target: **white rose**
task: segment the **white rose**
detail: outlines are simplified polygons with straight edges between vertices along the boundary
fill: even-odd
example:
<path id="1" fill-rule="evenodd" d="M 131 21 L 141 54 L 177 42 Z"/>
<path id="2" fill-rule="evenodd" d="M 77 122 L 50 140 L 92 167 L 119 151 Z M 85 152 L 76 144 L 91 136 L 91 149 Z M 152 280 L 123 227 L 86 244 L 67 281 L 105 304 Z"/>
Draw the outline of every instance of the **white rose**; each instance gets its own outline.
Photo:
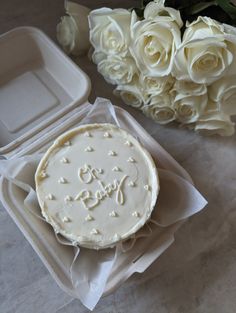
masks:
<path id="1" fill-rule="evenodd" d="M 183 40 L 181 46 L 178 47 L 175 58 L 175 65 L 173 71 L 174 76 L 180 80 L 191 80 L 197 83 L 203 83 L 210 84 L 224 75 L 233 61 L 234 48 L 231 42 L 228 41 L 224 32 L 224 26 L 210 18 L 204 17 L 198 17 L 198 19 L 192 23 L 188 25 L 183 36 Z"/>
<path id="2" fill-rule="evenodd" d="M 144 18 L 147 19 L 160 21 L 160 19 L 164 21 L 167 21 L 176 22 L 180 29 L 183 25 L 183 23 L 180 15 L 180 11 L 170 7 L 165 7 L 164 4 L 165 0 L 161 0 L 157 1 L 149 2 L 145 8 L 144 13 Z"/>
<path id="3" fill-rule="evenodd" d="M 119 56 L 115 56 L 111 55 L 105 59 L 98 63 L 98 72 L 100 72 L 104 77 L 107 82 L 111 84 L 126 84 L 131 82 L 135 73 L 138 71 L 135 63 L 132 57 L 125 57 L 123 58 Z"/>
<path id="4" fill-rule="evenodd" d="M 92 61 L 96 64 L 97 64 L 102 61 L 106 59 L 107 57 L 107 55 L 100 51 L 96 51 L 96 49 L 92 54 Z"/>
<path id="5" fill-rule="evenodd" d="M 140 83 L 148 94 L 151 95 L 158 95 L 164 93 L 165 93 L 171 89 L 173 87 L 175 80 L 171 75 L 163 77 L 155 77 L 145 76 L 141 74 L 140 75 Z"/>
<path id="6" fill-rule="evenodd" d="M 65 10 L 68 15 L 61 18 L 61 22 L 57 26 L 57 39 L 66 53 L 71 54 L 76 56 L 81 55 L 85 53 L 89 50 L 90 45 L 89 38 L 89 30 L 87 17 L 90 11 L 90 9 L 86 7 L 70 1 L 65 1 Z"/>
<path id="7" fill-rule="evenodd" d="M 161 77 L 166 76 L 170 74 L 172 70 L 176 48 L 181 44 L 181 38 L 179 26 L 174 22 L 162 20 L 147 20 L 137 21 L 133 17 L 131 27 L 131 37 L 132 37 L 130 49 L 132 55 L 133 55 L 140 70 L 144 75 L 156 77 Z M 133 10 L 133 15 L 135 14 Z"/>
<path id="8" fill-rule="evenodd" d="M 207 86 L 204 84 L 198 84 L 191 81 L 176 80 L 174 87 L 173 87 L 176 92 L 183 95 L 189 96 L 193 95 L 197 96 L 206 94 L 207 92 Z"/>
<path id="9" fill-rule="evenodd" d="M 92 44 L 96 51 L 100 51 L 106 54 L 109 54 L 125 56 L 127 55 L 129 51 L 128 49 L 130 41 L 130 30 L 131 14 L 128 10 L 122 9 L 118 9 L 100 8 L 102 9 L 92 10 L 89 16 L 90 40 Z"/>
<path id="10" fill-rule="evenodd" d="M 218 110 L 225 113 L 226 114 L 231 115 L 235 115 L 236 113 L 236 75 L 232 75 L 234 76 L 227 76 L 223 77 L 219 80 L 214 83 L 208 88 L 209 92 L 209 95 L 210 99 L 217 103 Z"/>
<path id="11" fill-rule="evenodd" d="M 224 24 L 223 24 L 225 36 L 225 39 L 230 47 L 230 50 L 233 55 L 233 60 L 230 66 L 227 71 L 227 75 L 232 76 L 230 75 L 235 75 L 236 69 L 236 28 L 230 25 Z"/>
<path id="12" fill-rule="evenodd" d="M 176 114 L 176 119 L 183 124 L 196 122 L 204 111 L 206 107 L 208 100 L 207 94 L 199 95 L 195 95 L 177 94 L 174 101 L 174 107 Z"/>
<path id="13" fill-rule="evenodd" d="M 143 106 L 142 110 L 144 114 L 148 117 L 152 118 L 155 121 L 161 124 L 166 124 L 174 120 L 175 120 L 175 111 L 173 108 L 172 99 L 171 95 L 167 94 L 163 94 L 161 95 L 153 96 L 150 101 L 151 102 L 147 105 Z"/>
<path id="14" fill-rule="evenodd" d="M 226 114 L 217 110 L 217 104 L 211 101 L 208 105 L 207 109 L 203 115 L 201 117 L 196 123 L 195 128 L 195 130 L 201 133 L 208 135 L 212 135 L 217 134 L 223 136 L 229 136 L 233 135 L 235 130 L 234 127 L 235 124 L 231 121 L 230 117 Z"/>
<path id="15" fill-rule="evenodd" d="M 143 92 L 142 88 L 139 84 L 136 78 L 130 84 L 122 85 L 117 86 L 115 90 L 113 92 L 116 96 L 120 96 L 124 103 L 133 107 L 141 109 L 143 105 L 147 103 L 148 99 L 148 95 Z"/>

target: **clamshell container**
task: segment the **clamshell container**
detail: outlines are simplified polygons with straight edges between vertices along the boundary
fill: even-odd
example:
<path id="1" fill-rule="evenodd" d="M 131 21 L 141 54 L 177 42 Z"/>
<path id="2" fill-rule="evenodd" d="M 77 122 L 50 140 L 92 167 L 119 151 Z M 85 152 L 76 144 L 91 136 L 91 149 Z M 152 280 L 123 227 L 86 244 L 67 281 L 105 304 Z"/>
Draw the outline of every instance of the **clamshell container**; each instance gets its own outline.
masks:
<path id="1" fill-rule="evenodd" d="M 55 138 L 65 131 L 78 125 L 93 106 L 87 101 L 90 90 L 90 81 L 86 74 L 82 71 L 43 33 L 39 29 L 28 27 L 20 27 L 0 36 L 0 158 L 7 159 L 12 159 L 45 151 Z M 5 208 L 30 243 L 60 287 L 72 296 L 77 297 L 71 280 L 69 271 L 74 255 L 73 248 L 62 245 L 58 242 L 51 227 L 28 211 L 24 207 L 25 192 L 2 176 L 0 180 L 0 198 Z M 173 235 L 182 222 L 178 222 L 173 225 L 161 236 L 157 236 L 156 240 L 145 238 L 137 248 L 139 252 L 131 250 L 124 254 L 117 262 L 108 280 L 104 294 L 110 293 L 135 272 L 143 272 L 173 241 Z M 136 134 L 161 167 L 171 171 L 191 182 L 191 179 L 184 169 L 137 123 L 135 119 L 123 109 L 114 107 L 121 127 Z M 19 169 L 15 166 L 12 170 L 14 175 L 24 175 L 24 173 L 18 173 Z M 103 116 L 97 111 L 97 118 L 102 121 Z M 34 177 L 25 177 L 26 181 Z"/>

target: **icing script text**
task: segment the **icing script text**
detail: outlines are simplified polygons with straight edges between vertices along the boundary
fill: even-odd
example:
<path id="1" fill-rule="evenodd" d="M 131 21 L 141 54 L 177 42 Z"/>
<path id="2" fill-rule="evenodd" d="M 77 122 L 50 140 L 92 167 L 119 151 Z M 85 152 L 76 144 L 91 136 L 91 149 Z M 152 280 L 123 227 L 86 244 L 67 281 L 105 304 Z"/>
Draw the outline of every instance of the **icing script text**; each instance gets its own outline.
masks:
<path id="1" fill-rule="evenodd" d="M 83 189 L 75 198 L 75 200 L 80 200 L 84 207 L 89 210 L 93 208 L 106 198 L 110 198 L 110 197 L 115 191 L 116 195 L 116 203 L 120 205 L 124 205 L 124 195 L 122 190 L 125 180 L 129 176 L 125 175 L 120 180 L 114 179 L 112 183 L 105 184 L 98 176 L 104 171 L 100 169 L 93 168 L 89 165 L 86 164 L 78 170 L 78 174 L 80 181 L 86 184 L 89 184 L 96 180 L 100 188 L 93 193 L 87 189 Z"/>

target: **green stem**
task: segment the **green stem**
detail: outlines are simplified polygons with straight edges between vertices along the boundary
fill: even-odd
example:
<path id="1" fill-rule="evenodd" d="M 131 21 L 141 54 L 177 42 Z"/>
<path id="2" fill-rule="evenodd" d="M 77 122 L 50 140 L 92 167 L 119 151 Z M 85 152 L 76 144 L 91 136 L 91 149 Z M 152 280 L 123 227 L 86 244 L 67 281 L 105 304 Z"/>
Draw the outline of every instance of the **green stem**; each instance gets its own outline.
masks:
<path id="1" fill-rule="evenodd" d="M 236 7 L 228 0 L 216 0 L 217 4 L 234 20 L 236 20 Z"/>
<path id="2" fill-rule="evenodd" d="M 204 10 L 208 8 L 208 7 L 215 6 L 217 5 L 217 1 L 215 0 L 207 2 L 201 2 L 193 5 L 186 9 L 186 12 L 191 15 L 194 15 L 199 13 Z"/>

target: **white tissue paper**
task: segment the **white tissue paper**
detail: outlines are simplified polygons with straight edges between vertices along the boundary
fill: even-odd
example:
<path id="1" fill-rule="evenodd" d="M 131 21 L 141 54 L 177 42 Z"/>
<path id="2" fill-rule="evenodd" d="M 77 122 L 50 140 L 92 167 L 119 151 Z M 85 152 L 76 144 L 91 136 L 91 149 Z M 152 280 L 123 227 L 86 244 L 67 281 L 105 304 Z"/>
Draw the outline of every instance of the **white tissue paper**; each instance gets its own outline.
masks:
<path id="1" fill-rule="evenodd" d="M 188 218 L 204 208 L 207 202 L 193 185 L 191 180 L 181 176 L 168 167 L 158 168 L 160 183 L 160 191 L 157 203 L 149 222 L 131 238 L 113 248 L 106 249 L 97 251 L 84 248 L 80 248 L 58 234 L 55 235 L 60 244 L 71 246 L 74 251 L 74 259 L 70 267 L 71 280 L 76 296 L 88 309 L 93 310 L 101 297 L 108 290 L 113 291 L 123 282 L 136 272 L 142 272 L 167 249 L 174 240 L 174 233 L 182 224 Z M 34 174 L 40 159 L 42 155 L 36 154 L 29 156 L 25 156 L 8 160 L 0 160 L 0 174 L 21 189 L 25 191 L 26 195 L 24 202 L 25 209 L 39 218 L 44 219 L 40 214 L 40 210 L 34 188 Z M 97 123 L 111 123 L 120 126 L 113 106 L 108 100 L 104 99 L 98 98 L 88 115 L 78 124 Z M 158 160 L 158 148 L 153 159 Z M 138 134 L 133 134 L 136 138 Z M 97 113 L 99 109 L 100 114 Z"/>

